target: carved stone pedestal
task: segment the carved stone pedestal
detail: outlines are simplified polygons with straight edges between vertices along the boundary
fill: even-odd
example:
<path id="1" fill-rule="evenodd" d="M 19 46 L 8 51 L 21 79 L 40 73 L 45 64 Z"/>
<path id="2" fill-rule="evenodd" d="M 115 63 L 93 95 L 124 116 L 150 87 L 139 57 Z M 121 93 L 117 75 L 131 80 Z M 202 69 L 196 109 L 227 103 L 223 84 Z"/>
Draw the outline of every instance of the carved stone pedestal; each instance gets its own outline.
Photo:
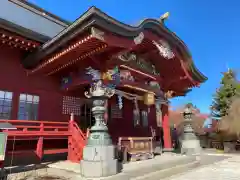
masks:
<path id="1" fill-rule="evenodd" d="M 201 150 L 200 141 L 197 139 L 193 140 L 183 140 L 182 143 L 181 152 L 182 154 L 191 155 L 197 155 L 201 153 Z"/>
<path id="2" fill-rule="evenodd" d="M 114 146 L 86 146 L 84 149 L 83 155 L 83 159 L 81 162 L 81 170 L 82 176 L 86 177 L 90 177 L 94 178 L 99 177 L 104 177 L 114 175 L 118 173 L 118 162 L 116 158 L 115 157 L 116 152 Z"/>
<path id="3" fill-rule="evenodd" d="M 111 138 L 108 132 L 108 128 L 104 122 L 104 114 L 106 110 L 105 106 L 105 102 L 107 98 L 112 96 L 114 93 L 114 91 L 103 86 L 101 80 L 97 81 L 99 82 L 94 83 L 90 89 L 90 93 L 84 93 L 89 98 L 94 98 L 92 112 L 95 119 L 95 124 L 91 127 L 89 136 L 87 144 L 84 148 L 83 153 L 83 159 L 80 164 L 81 168 L 81 173 L 83 177 L 90 178 L 96 178 L 109 176 L 117 174 L 119 169 L 118 166 L 118 162 L 116 158 L 116 150 L 112 143 Z"/>

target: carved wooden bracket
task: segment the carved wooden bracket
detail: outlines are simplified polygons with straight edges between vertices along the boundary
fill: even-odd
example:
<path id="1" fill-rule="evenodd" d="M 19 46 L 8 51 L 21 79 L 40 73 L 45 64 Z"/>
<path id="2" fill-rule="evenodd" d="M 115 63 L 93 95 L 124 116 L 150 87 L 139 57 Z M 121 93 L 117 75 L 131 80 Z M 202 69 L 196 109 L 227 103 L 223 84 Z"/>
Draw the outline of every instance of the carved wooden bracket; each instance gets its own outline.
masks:
<path id="1" fill-rule="evenodd" d="M 167 99 L 172 98 L 174 96 L 175 92 L 171 90 L 167 91 L 165 94 L 164 92 L 164 97 Z"/>
<path id="2" fill-rule="evenodd" d="M 91 28 L 91 33 L 93 37 L 102 41 L 104 41 L 104 32 L 94 27 Z"/>
<path id="3" fill-rule="evenodd" d="M 138 36 L 134 38 L 134 42 L 136 45 L 141 44 L 144 39 L 144 33 L 141 32 Z"/>

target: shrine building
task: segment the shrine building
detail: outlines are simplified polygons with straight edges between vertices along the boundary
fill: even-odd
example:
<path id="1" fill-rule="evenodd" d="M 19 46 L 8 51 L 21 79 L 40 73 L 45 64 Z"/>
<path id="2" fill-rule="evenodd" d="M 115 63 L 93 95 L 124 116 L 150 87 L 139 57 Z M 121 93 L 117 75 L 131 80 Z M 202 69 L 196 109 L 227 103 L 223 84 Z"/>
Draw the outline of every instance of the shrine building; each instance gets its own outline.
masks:
<path id="1" fill-rule="evenodd" d="M 34 154 L 40 159 L 46 154 L 67 153 L 67 158 L 72 161 L 77 162 L 81 160 L 83 148 L 85 144 L 87 129 L 93 125 L 94 121 L 91 110 L 92 106 L 92 100 L 85 97 L 84 93 L 89 90 L 93 79 L 89 72 L 101 72 L 103 82 L 115 89 L 115 95 L 106 101 L 105 106 L 108 110 L 105 115 L 105 120 L 114 144 L 118 144 L 120 137 L 163 137 L 164 149 L 171 150 L 172 146 L 169 125 L 169 98 L 186 95 L 192 88 L 197 87 L 207 79 L 195 66 L 189 50 L 184 42 L 164 24 L 168 13 L 158 19 L 145 19 L 136 26 L 125 24 L 108 15 L 95 7 L 90 8 L 73 22 L 66 21 L 26 1 L 20 0 L 1 0 L 0 5 L 0 116 L 0 122 L 11 122 L 18 130 L 8 130 L 7 156 L 13 156 Z"/>

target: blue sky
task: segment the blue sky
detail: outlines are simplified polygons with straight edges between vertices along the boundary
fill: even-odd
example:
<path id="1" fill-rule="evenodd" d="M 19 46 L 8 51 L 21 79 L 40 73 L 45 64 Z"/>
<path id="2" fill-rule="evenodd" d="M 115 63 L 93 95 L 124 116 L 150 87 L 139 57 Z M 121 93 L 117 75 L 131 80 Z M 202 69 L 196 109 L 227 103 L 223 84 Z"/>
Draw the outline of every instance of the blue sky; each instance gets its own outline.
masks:
<path id="1" fill-rule="evenodd" d="M 168 11 L 170 12 L 170 16 L 166 23 L 168 27 L 178 35 L 188 46 L 192 54 L 195 64 L 202 73 L 208 77 L 208 81 L 206 83 L 202 84 L 200 88 L 196 88 L 184 98 L 183 97 L 175 98 L 172 102 L 173 107 L 179 106 L 185 103 L 191 102 L 199 107 L 202 112 L 209 112 L 209 108 L 212 96 L 219 84 L 221 77 L 221 72 L 226 71 L 228 67 L 233 68 L 240 71 L 239 54 L 238 52 L 240 39 L 240 1 L 238 0 L 180 0 L 150 0 L 146 1 L 142 0 L 103 0 L 105 1 L 97 0 L 31 0 L 29 1 L 67 20 L 73 21 L 91 6 L 96 6 L 111 16 L 123 22 L 130 24 L 136 24 L 141 20 L 145 18 L 158 18 L 164 13 Z"/>

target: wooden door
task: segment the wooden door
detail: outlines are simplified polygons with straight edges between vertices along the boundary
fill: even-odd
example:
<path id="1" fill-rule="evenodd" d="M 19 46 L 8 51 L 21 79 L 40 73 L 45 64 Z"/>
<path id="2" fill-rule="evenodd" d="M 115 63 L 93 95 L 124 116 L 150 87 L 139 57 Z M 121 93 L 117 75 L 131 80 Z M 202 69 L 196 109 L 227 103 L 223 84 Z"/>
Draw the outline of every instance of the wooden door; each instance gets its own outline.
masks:
<path id="1" fill-rule="evenodd" d="M 83 101 L 83 102 L 81 106 L 81 113 L 79 123 L 79 128 L 80 126 L 82 130 L 85 131 L 92 126 L 93 126 L 95 121 L 93 116 L 92 115 L 92 101 L 90 100 L 87 100 Z"/>

